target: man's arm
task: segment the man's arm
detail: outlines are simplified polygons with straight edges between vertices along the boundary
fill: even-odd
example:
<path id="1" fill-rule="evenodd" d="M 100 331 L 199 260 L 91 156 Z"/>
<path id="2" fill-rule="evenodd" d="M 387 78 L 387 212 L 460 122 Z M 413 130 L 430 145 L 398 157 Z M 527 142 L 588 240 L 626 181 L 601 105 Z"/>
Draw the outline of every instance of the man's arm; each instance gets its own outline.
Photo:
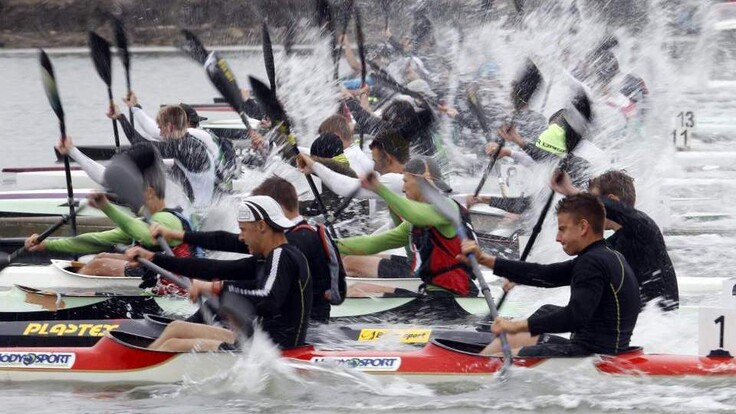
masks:
<path id="1" fill-rule="evenodd" d="M 504 277 L 516 283 L 531 286 L 549 288 L 570 285 L 572 280 L 574 264 L 573 260 L 557 263 L 544 265 L 540 264 L 515 261 L 498 258 L 494 258 L 494 262 L 492 266 L 495 275 Z"/>
<path id="2" fill-rule="evenodd" d="M 135 123 L 136 129 L 140 131 L 141 136 L 151 141 L 161 141 L 161 137 L 159 128 L 155 120 L 148 115 L 140 106 L 134 106 L 132 109 L 133 116 Z"/>
<path id="3" fill-rule="evenodd" d="M 183 240 L 187 243 L 211 250 L 250 254 L 248 246 L 238 238 L 240 235 L 224 231 L 214 231 L 210 232 L 185 232 Z"/>
<path id="4" fill-rule="evenodd" d="M 202 258 L 187 258 L 170 256 L 158 253 L 153 256 L 152 262 L 157 265 L 174 273 L 202 280 L 251 280 L 255 278 L 257 267 L 257 259 L 253 256 L 235 260 L 218 260 Z"/>
<path id="5" fill-rule="evenodd" d="M 114 244 L 129 244 L 133 241 L 131 237 L 122 230 L 118 228 L 101 232 L 87 233 L 78 236 L 44 241 L 45 249 L 50 251 L 79 254 L 87 254 L 96 253 L 109 250 Z"/>
<path id="6" fill-rule="evenodd" d="M 400 225 L 390 230 L 376 234 L 364 236 L 359 236 L 341 239 L 337 241 L 338 248 L 341 255 L 369 255 L 376 254 L 389 249 L 403 247 L 408 243 L 409 239 L 410 224 L 403 221 Z"/>
<path id="7" fill-rule="evenodd" d="M 117 226 L 131 238 L 139 242 L 146 247 L 154 247 L 158 246 L 157 241 L 152 238 L 150 232 L 148 225 L 141 220 L 133 217 L 129 215 L 110 203 L 106 203 L 101 209 Z M 151 218 L 151 221 L 173 230 L 182 230 L 182 225 L 180 220 L 172 213 L 163 211 L 155 213 Z M 182 243 L 177 240 L 172 240 L 168 244 L 173 247 L 177 246 Z"/>

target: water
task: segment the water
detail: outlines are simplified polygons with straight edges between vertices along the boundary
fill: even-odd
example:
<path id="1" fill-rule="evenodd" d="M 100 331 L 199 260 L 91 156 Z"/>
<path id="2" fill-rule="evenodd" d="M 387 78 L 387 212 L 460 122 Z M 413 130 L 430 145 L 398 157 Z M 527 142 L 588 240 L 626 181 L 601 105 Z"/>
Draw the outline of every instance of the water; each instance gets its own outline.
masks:
<path id="1" fill-rule="evenodd" d="M 418 385 L 386 378 L 387 383 L 352 372 L 293 366 L 275 358 L 268 346 L 260 342 L 230 371 L 210 379 L 193 378 L 178 386 L 100 387 L 54 384 L 29 386 L 5 385 L 0 391 L 6 411 L 58 412 L 59 407 L 80 412 L 201 412 L 204 405 L 220 412 L 492 412 L 599 412 L 622 411 L 661 412 L 733 412 L 736 408 L 733 379 L 669 379 L 593 377 L 581 368 L 553 376 L 515 369 L 509 380 Z M 663 177 L 736 179 L 733 169 L 687 171 L 675 162 L 670 133 L 677 111 L 696 110 L 702 126 L 729 125 L 728 117 L 735 110 L 732 90 L 704 90 L 708 65 L 697 59 L 698 48 L 690 46 L 691 59 L 671 60 L 662 46 L 672 36 L 665 21 L 668 2 L 650 1 L 650 24 L 637 37 L 616 30 L 622 45 L 617 54 L 623 70 L 638 72 L 648 82 L 653 98 L 652 112 L 644 139 L 629 144 L 619 155 L 616 167 L 626 167 L 637 178 L 638 205 L 664 226 L 676 222 L 669 212 L 693 212 L 694 206 L 670 203 L 670 195 L 711 198 L 697 205 L 697 211 L 732 211 L 733 194 L 728 187 L 683 186 L 674 190 L 661 187 Z M 0 167 L 49 165 L 54 159 L 52 148 L 58 136 L 58 126 L 42 90 L 36 54 L 0 54 L 0 145 Z M 479 30 L 467 29 L 465 41 L 457 51 L 457 36 L 446 36 L 446 48 L 457 54 L 459 77 L 491 55 L 499 63 L 501 84 L 507 85 L 523 55 L 534 54 L 542 71 L 558 80 L 566 77 L 560 47 L 569 47 L 571 59 L 582 56 L 603 34 L 601 23 L 584 19 L 576 36 L 562 30 L 567 22 L 544 15 L 530 17 L 529 24 L 536 29 L 512 35 L 495 25 Z M 103 116 L 108 102 L 104 87 L 86 54 L 52 54 L 69 134 L 77 144 L 112 144 L 111 122 Z M 134 54 L 132 83 L 142 103 L 151 115 L 161 103 L 205 103 L 216 95 L 201 67 L 180 54 L 152 53 Z M 335 106 L 336 92 L 325 87 L 332 73 L 325 48 L 318 48 L 316 55 L 289 61 L 277 54 L 281 94 L 301 136 L 313 134 L 320 119 Z M 733 235 L 666 236 L 678 275 L 699 277 L 731 277 L 736 266 Z M 654 352 L 697 354 L 697 312 L 691 311 L 662 315 L 654 308 L 642 313 L 632 342 Z M 233 51 L 226 56 L 243 87 L 248 73 L 265 80 L 261 56 Z M 531 258 L 548 262 L 565 257 L 554 241 L 554 220 L 549 218 Z M 728 132 L 716 139 L 703 137 L 692 146 L 703 151 L 728 151 L 732 140 Z M 565 304 L 554 294 L 520 288 L 514 293 L 538 305 L 549 302 Z M 547 116 L 565 102 L 564 90 L 555 85 L 543 113 Z M 125 93 L 121 66 L 116 58 L 113 75 L 116 100 Z M 683 306 L 711 305 L 717 300 L 710 295 L 686 297 Z M 718 221 L 707 226 L 722 229 L 730 223 Z"/>

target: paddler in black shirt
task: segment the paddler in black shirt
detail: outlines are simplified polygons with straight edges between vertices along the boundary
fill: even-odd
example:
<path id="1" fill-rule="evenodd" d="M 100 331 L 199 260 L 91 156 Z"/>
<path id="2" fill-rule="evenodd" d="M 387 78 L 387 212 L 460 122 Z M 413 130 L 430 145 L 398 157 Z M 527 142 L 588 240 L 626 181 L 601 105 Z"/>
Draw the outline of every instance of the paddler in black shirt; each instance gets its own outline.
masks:
<path id="1" fill-rule="evenodd" d="M 345 273 L 340 255 L 334 242 L 324 228 L 310 225 L 299 213 L 298 197 L 294 185 L 279 177 L 274 176 L 267 179 L 252 191 L 252 195 L 260 195 L 272 197 L 281 207 L 286 218 L 291 221 L 293 227 L 284 232 L 289 243 L 301 251 L 307 259 L 313 285 L 313 299 L 310 319 L 314 322 L 328 323 L 332 304 L 339 304 L 344 300 L 347 288 L 345 282 Z M 162 226 L 152 225 L 151 230 L 153 236 L 163 235 L 169 241 L 186 240 L 188 244 L 195 245 L 210 250 L 234 252 L 247 254 L 251 253 L 248 245 L 239 235 L 225 231 L 201 232 L 177 231 Z"/>
<path id="2" fill-rule="evenodd" d="M 288 243 L 284 231 L 293 227 L 293 223 L 284 216 L 281 208 L 276 201 L 267 196 L 252 196 L 244 199 L 238 209 L 239 237 L 248 246 L 252 256 L 237 260 L 218 260 L 194 258 L 180 258 L 156 254 L 138 247 L 131 248 L 125 254 L 131 260 L 141 256 L 172 272 L 203 280 L 194 280 L 189 292 L 190 297 L 194 299 L 204 292 L 217 295 L 224 291 L 246 297 L 253 305 L 263 329 L 280 348 L 289 348 L 304 345 L 312 301 L 312 282 L 305 257 L 298 249 Z M 227 329 L 189 322 L 177 321 L 169 324 L 162 334 L 149 348 L 174 352 L 209 351 L 220 349 L 231 349 L 235 343 L 235 334 Z"/>
<path id="3" fill-rule="evenodd" d="M 658 226 L 647 214 L 634 208 L 636 200 L 636 192 L 633 179 L 622 171 L 612 170 L 590 180 L 588 188 L 591 194 L 599 197 L 606 210 L 606 229 L 616 232 L 606 240 L 609 245 L 623 254 L 633 270 L 639 284 L 641 299 L 643 304 L 656 299 L 657 306 L 667 311 L 677 309 L 679 305 L 679 295 L 676 274 L 665 244 L 664 238 Z M 574 187 L 566 173 L 556 172 L 551 186 L 554 190 L 564 195 L 578 194 L 580 190 Z"/>
<path id="4" fill-rule="evenodd" d="M 545 265 L 500 259 L 481 252 L 477 245 L 470 240 L 463 243 L 464 254 L 475 253 L 479 263 L 493 269 L 495 274 L 516 283 L 540 287 L 557 287 L 569 285 L 571 290 L 569 303 L 565 306 L 543 305 L 527 319 L 514 320 L 497 318 L 491 328 L 496 335 L 506 331 L 510 346 L 516 355 L 530 357 L 574 357 L 594 354 L 616 354 L 626 351 L 640 310 L 640 301 L 637 281 L 631 269 L 621 254 L 607 246 L 603 238 L 605 211 L 601 202 L 593 195 L 583 193 L 562 199 L 557 205 L 558 227 L 557 240 L 568 255 L 578 257 L 569 261 Z M 500 353 L 500 342 L 495 340 L 482 351 L 485 356 Z M 550 334 L 571 332 L 570 339 Z"/>

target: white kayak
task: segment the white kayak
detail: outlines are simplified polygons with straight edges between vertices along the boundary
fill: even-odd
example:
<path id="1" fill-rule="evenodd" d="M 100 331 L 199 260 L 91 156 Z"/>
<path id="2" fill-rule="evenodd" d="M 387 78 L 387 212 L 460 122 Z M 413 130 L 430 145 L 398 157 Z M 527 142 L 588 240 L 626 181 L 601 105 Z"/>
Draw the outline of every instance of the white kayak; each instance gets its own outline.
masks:
<path id="1" fill-rule="evenodd" d="M 106 290 L 112 291 L 137 289 L 142 279 L 136 277 L 92 276 L 81 275 L 70 270 L 73 262 L 64 260 L 51 260 L 51 264 L 44 266 L 9 266 L 0 272 L 0 288 L 13 288 L 16 284 L 36 289 L 66 288 L 71 289 L 83 289 Z"/>

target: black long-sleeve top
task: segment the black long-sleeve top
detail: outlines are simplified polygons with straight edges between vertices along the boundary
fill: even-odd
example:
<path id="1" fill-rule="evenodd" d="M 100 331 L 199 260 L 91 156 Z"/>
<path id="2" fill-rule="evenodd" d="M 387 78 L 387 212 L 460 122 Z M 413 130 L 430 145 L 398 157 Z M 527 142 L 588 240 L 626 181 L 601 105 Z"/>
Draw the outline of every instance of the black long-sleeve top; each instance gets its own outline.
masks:
<path id="1" fill-rule="evenodd" d="M 673 310 L 679 307 L 679 294 L 675 270 L 668 253 L 662 233 L 656 223 L 646 214 L 615 200 L 603 196 L 599 197 L 606 209 L 606 215 L 608 219 L 623 226 L 607 239 L 608 244 L 618 251 L 622 253 L 633 270 L 639 284 L 642 303 L 646 303 L 656 298 L 662 298 L 656 303 L 665 310 Z"/>
<path id="2" fill-rule="evenodd" d="M 306 257 L 313 284 L 313 298 L 310 318 L 314 321 L 328 322 L 332 305 L 325 299 L 325 292 L 330 289 L 331 283 L 329 264 L 320 236 L 313 228 L 306 227 L 307 221 L 301 221 L 296 227 L 288 230 L 285 234 L 289 244 L 294 246 Z M 192 260 L 191 266 L 197 268 L 193 273 L 197 278 L 206 280 L 219 279 L 238 279 L 253 274 L 250 258 L 229 261 L 206 259 Z M 210 250 L 223 251 L 250 254 L 248 246 L 238 238 L 237 234 L 221 231 L 211 232 L 185 232 L 184 242 Z M 335 247 L 341 274 L 345 273 L 339 254 Z M 246 269 L 240 273 L 239 269 Z"/>
<path id="3" fill-rule="evenodd" d="M 312 282 L 305 256 L 296 248 L 288 244 L 284 244 L 272 250 L 266 258 L 252 256 L 247 258 L 231 261 L 223 261 L 204 259 L 181 258 L 155 254 L 153 263 L 177 273 L 192 277 L 210 279 L 220 274 L 224 280 L 223 290 L 241 295 L 249 299 L 254 306 L 256 315 L 260 317 L 262 326 L 276 344 L 283 348 L 289 348 L 304 345 L 312 301 Z M 207 271 L 201 266 L 207 262 L 215 268 Z"/>
<path id="4" fill-rule="evenodd" d="M 569 303 L 563 307 L 544 306 L 528 318 L 529 331 L 534 336 L 544 333 L 557 333 L 572 332 L 571 341 L 584 347 L 593 353 L 614 354 L 627 350 L 640 309 L 640 302 L 638 284 L 633 272 L 623 256 L 606 245 L 604 239 L 588 245 L 574 260 L 546 265 L 496 259 L 494 270 L 495 275 L 503 276 L 516 283 L 541 287 L 557 287 L 569 285 L 571 290 Z"/>

